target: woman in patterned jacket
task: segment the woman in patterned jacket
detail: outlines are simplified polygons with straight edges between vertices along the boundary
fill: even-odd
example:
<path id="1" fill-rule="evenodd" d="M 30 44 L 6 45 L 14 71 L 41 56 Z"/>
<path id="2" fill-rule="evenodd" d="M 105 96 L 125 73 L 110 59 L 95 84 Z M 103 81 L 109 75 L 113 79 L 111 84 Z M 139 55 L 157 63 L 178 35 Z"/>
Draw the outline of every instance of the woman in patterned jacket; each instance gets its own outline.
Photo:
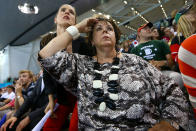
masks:
<path id="1" fill-rule="evenodd" d="M 117 53 L 116 49 L 116 45 L 118 42 L 120 35 L 118 28 L 111 18 L 107 18 L 99 15 L 94 17 L 88 18 L 73 26 L 68 27 L 64 33 L 51 41 L 39 52 L 39 60 L 42 66 L 57 80 L 64 85 L 65 89 L 78 95 L 78 104 L 79 130 L 113 130 L 117 131 L 134 130 L 174 130 L 182 128 L 187 130 L 188 114 L 188 106 L 187 101 L 183 93 L 173 80 L 165 76 L 158 70 L 150 64 L 139 57 L 132 54 Z M 65 51 L 66 48 L 73 39 L 77 39 L 80 33 L 88 33 L 88 38 L 96 55 L 92 57 L 74 53 L 72 54 Z"/>

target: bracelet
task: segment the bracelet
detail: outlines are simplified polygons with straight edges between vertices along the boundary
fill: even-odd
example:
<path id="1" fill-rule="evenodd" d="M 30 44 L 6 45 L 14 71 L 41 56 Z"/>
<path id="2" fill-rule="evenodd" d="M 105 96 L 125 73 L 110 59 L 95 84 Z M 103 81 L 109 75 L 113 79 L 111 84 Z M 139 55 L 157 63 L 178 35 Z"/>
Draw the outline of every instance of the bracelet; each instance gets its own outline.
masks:
<path id="1" fill-rule="evenodd" d="M 78 30 L 75 26 L 70 26 L 65 30 L 72 36 L 73 40 L 76 40 L 80 35 L 80 34 Z"/>
<path id="2" fill-rule="evenodd" d="M 173 127 L 177 130 L 179 130 L 180 127 L 176 122 L 172 121 L 170 123 L 172 127 Z"/>

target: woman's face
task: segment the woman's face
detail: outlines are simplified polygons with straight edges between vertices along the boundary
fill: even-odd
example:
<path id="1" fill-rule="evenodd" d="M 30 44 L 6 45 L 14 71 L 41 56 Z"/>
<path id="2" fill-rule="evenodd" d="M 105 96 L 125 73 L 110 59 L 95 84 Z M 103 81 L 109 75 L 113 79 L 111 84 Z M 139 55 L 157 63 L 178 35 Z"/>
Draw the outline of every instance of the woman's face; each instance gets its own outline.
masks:
<path id="1" fill-rule="evenodd" d="M 55 20 L 56 24 L 59 25 L 66 26 L 75 25 L 76 23 L 75 24 L 76 18 L 76 14 L 75 9 L 71 6 L 66 4 L 64 5 L 63 5 L 59 8 L 57 16 Z"/>
<path id="2" fill-rule="evenodd" d="M 129 42 L 127 41 L 125 42 L 124 43 L 124 47 L 129 47 Z"/>
<path id="3" fill-rule="evenodd" d="M 164 29 L 165 36 L 170 38 L 174 35 L 173 34 L 170 28 L 168 27 Z"/>
<path id="4" fill-rule="evenodd" d="M 143 28 L 142 28 L 140 32 L 138 34 L 140 38 L 148 38 L 152 37 L 152 34 L 150 33 L 152 33 L 150 28 L 151 27 L 147 26 Z"/>
<path id="5" fill-rule="evenodd" d="M 155 37 L 159 37 L 159 34 L 157 29 L 153 29 L 152 32 L 152 36 Z"/>
<path id="6" fill-rule="evenodd" d="M 109 22 L 105 21 L 98 21 L 94 27 L 93 32 L 93 37 L 92 44 L 96 46 L 97 47 L 113 47 L 111 46 L 115 47 L 116 41 L 116 39 L 114 29 L 113 27 Z"/>

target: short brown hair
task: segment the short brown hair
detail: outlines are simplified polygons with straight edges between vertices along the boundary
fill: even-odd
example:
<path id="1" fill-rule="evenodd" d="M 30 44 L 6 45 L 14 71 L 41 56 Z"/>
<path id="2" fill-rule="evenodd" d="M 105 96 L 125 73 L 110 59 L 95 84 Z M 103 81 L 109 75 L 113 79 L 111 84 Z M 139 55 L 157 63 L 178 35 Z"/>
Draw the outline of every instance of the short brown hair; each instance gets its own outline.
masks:
<path id="1" fill-rule="evenodd" d="M 8 85 L 7 88 L 9 88 L 13 90 L 14 92 L 15 90 L 15 89 L 13 85 Z"/>
<path id="2" fill-rule="evenodd" d="M 24 73 L 28 73 L 29 74 L 29 78 L 32 78 L 33 80 L 33 75 L 32 71 L 28 70 L 21 70 L 20 72 L 19 70 L 19 75 Z"/>
<path id="3" fill-rule="evenodd" d="M 108 22 L 113 26 L 115 34 L 116 39 L 116 43 L 117 45 L 120 39 L 121 33 L 121 32 L 117 25 L 111 17 L 109 17 L 109 18 L 104 15 L 95 14 L 93 17 L 94 17 L 99 21 L 104 21 Z M 91 31 L 87 34 L 88 36 L 88 43 L 92 43 L 91 42 L 93 38 L 93 30 L 95 25 L 94 23 L 91 27 Z"/>
<path id="4" fill-rule="evenodd" d="M 130 41 L 128 40 L 126 40 L 122 42 L 122 45 L 125 50 L 125 45 L 126 43 L 130 44 Z"/>

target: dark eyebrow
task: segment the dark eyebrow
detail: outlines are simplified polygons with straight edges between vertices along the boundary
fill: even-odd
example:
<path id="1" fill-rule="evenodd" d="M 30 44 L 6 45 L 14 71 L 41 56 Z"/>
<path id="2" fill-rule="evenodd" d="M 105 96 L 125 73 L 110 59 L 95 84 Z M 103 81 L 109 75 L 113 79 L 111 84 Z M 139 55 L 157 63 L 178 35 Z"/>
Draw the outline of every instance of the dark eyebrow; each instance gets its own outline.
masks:
<path id="1" fill-rule="evenodd" d="M 59 10 L 63 11 L 61 10 L 67 10 L 69 8 L 63 7 Z M 69 11 L 72 11 L 75 15 L 75 11 L 73 9 L 69 9 Z"/>
<path id="2" fill-rule="evenodd" d="M 75 14 L 74 10 L 73 9 L 69 9 L 69 11 L 71 11 Z"/>
<path id="3" fill-rule="evenodd" d="M 63 9 L 67 9 L 64 7 L 62 7 L 61 10 Z"/>

